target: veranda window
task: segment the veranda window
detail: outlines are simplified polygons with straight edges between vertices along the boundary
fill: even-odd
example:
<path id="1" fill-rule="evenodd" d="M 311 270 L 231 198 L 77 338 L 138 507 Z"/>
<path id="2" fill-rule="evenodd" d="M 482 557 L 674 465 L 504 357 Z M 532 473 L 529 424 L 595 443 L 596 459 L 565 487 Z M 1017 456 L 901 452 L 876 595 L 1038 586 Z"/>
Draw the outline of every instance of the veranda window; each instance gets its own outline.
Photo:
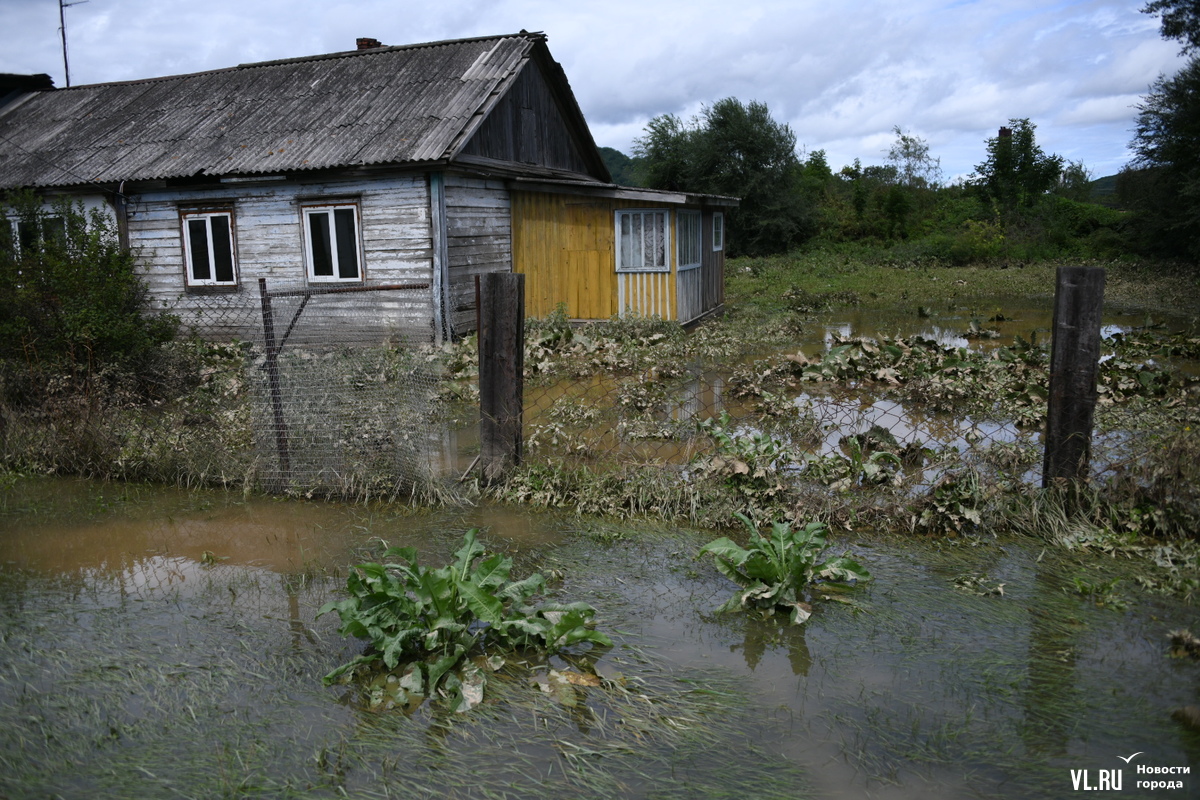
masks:
<path id="1" fill-rule="evenodd" d="M 617 246 L 617 272 L 669 272 L 669 239 L 666 210 L 622 210 L 616 212 Z"/>

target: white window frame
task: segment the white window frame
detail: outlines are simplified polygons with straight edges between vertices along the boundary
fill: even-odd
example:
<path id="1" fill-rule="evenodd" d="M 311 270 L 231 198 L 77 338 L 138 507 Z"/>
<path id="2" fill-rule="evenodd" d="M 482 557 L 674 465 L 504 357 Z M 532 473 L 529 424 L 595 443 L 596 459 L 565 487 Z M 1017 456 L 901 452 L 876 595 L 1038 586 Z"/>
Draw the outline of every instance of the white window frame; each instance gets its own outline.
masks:
<path id="1" fill-rule="evenodd" d="M 239 275 L 233 209 L 221 210 L 182 210 L 180 214 L 184 259 L 185 281 L 187 287 L 236 287 L 239 283 Z M 217 277 L 217 265 L 216 261 L 217 245 L 213 232 L 213 219 L 226 218 L 227 227 L 231 276 L 228 280 L 222 280 Z M 196 256 L 193 252 L 191 229 L 191 222 L 202 221 L 205 229 L 208 257 L 208 278 L 201 278 L 196 275 Z"/>
<path id="2" fill-rule="evenodd" d="M 723 251 L 725 235 L 724 216 L 723 212 L 714 212 L 712 218 L 712 251 Z"/>
<path id="3" fill-rule="evenodd" d="M 690 210 L 676 210 L 677 271 L 682 271 L 700 268 L 702 260 L 702 217 L 700 211 Z"/>
<path id="4" fill-rule="evenodd" d="M 307 277 L 310 283 L 360 283 L 364 281 L 365 270 L 362 246 L 361 215 L 358 202 L 349 201 L 317 204 L 306 204 L 301 206 L 302 233 Z M 351 249 L 356 259 L 356 274 L 352 276 L 341 276 L 342 266 L 339 259 L 339 246 L 335 214 L 340 210 L 351 210 L 353 214 L 354 241 Z M 314 245 L 312 239 L 312 218 L 319 214 L 326 214 L 328 219 L 329 256 L 331 267 L 331 275 L 316 275 L 314 260 Z"/>
<path id="5" fill-rule="evenodd" d="M 21 235 L 24 224 L 24 220 L 18 215 L 11 215 L 6 217 L 0 217 L 7 224 L 10 234 L 10 240 L 14 255 L 20 256 L 23 248 L 22 240 L 29 237 Z M 38 217 L 39 223 L 46 223 L 57 222 L 63 242 L 66 238 L 65 220 L 60 216 L 49 214 L 45 214 Z M 39 227 L 36 232 L 38 246 L 42 246 L 47 242 L 46 231 Z"/>
<path id="6" fill-rule="evenodd" d="M 670 272 L 671 232 L 669 209 L 620 209 L 615 212 L 614 221 L 615 227 L 616 271 L 620 273 L 657 273 Z M 646 238 L 644 233 L 647 219 L 653 220 L 656 228 L 658 224 L 656 218 L 661 218 L 661 235 L 663 239 L 661 251 L 663 263 L 646 264 Z M 624 234 L 623 221 L 628 221 L 630 233 Z M 632 240 L 635 235 L 639 237 L 637 241 Z M 635 226 L 639 233 L 633 234 Z M 630 247 L 624 246 L 627 239 Z"/>

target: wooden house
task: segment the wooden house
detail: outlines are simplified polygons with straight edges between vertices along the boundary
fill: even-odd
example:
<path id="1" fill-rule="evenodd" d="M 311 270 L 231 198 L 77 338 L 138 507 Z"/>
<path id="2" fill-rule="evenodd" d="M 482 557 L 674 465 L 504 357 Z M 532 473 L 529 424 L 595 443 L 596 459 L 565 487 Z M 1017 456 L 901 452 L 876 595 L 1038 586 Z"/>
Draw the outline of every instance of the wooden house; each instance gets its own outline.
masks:
<path id="1" fill-rule="evenodd" d="M 543 34 L 522 33 L 391 47 L 363 38 L 354 51 L 251 64 L 187 75 L 55 89 L 28 76 L 0 76 L 0 189 L 30 188 L 49 199 L 64 195 L 108 210 L 136 259 L 155 305 L 181 315 L 258 301 L 259 278 L 275 287 L 348 288 L 410 287 L 388 306 L 389 323 L 424 330 L 437 341 L 475 328 L 475 276 L 497 270 L 527 274 L 527 313 L 541 316 L 563 303 L 573 318 L 594 319 L 631 312 L 688 322 L 721 308 L 725 210 L 737 200 L 614 186 L 560 65 L 551 57 Z M 223 332 L 213 316 L 199 326 L 215 337 Z"/>

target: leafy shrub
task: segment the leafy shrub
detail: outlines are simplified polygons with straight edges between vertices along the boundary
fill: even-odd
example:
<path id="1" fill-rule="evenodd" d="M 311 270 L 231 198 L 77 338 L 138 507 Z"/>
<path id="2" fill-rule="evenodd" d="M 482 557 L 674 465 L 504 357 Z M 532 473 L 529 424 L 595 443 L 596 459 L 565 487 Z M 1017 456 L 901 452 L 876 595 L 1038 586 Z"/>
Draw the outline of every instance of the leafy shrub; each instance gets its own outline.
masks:
<path id="1" fill-rule="evenodd" d="M 63 362 L 91 367 L 98 363 L 137 361 L 175 335 L 175 319 L 149 313 L 145 283 L 134 273 L 134 256 L 120 245 L 113 220 L 96 209 L 87 215 L 81 204 L 60 201 L 47 208 L 33 193 L 10 194 L 0 205 L 0 357 L 36 363 Z"/>
<path id="2" fill-rule="evenodd" d="M 341 620 L 340 633 L 370 640 L 370 650 L 324 676 L 327 685 L 366 666 L 381 661 L 386 673 L 403 673 L 377 676 L 372 686 L 375 694 L 386 694 L 388 702 L 400 706 L 438 695 L 448 699 L 452 710 L 466 710 L 481 701 L 487 674 L 471 657 L 487 655 L 486 668 L 495 671 L 504 663 L 495 651 L 531 647 L 551 654 L 581 642 L 611 647 L 610 638 L 590 627 L 595 611 L 585 603 L 529 605 L 529 600 L 545 590 L 545 580 L 539 573 L 518 581 L 510 581 L 511 558 L 498 553 L 481 559 L 486 550 L 476 541 L 476 528 L 468 531 L 452 565 L 433 570 L 419 565 L 414 547 L 391 547 L 383 553 L 383 563 L 358 564 L 347 579 L 348 599 L 326 603 L 317 616 L 336 610 Z"/>
<path id="3" fill-rule="evenodd" d="M 749 548 L 743 548 L 724 536 L 708 544 L 699 551 L 698 557 L 707 554 L 714 556 L 717 569 L 744 589 L 718 609 L 719 613 L 751 606 L 774 612 L 779 609 L 788 610 L 792 624 L 802 624 L 811 614 L 811 606 L 805 601 L 810 584 L 844 585 L 871 579 L 870 573 L 851 557 L 844 555 L 818 562 L 826 548 L 828 528 L 824 523 L 814 522 L 795 530 L 786 522 L 773 522 L 769 537 L 761 535 L 752 521 L 742 513 L 737 516 L 750 532 Z"/>

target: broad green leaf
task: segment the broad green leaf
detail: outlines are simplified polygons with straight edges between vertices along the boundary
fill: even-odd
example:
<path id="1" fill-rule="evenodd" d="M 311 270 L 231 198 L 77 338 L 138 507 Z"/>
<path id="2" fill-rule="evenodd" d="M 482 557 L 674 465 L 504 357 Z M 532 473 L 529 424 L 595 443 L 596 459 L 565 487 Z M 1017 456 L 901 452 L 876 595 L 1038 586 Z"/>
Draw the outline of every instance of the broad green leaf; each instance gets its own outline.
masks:
<path id="1" fill-rule="evenodd" d="M 479 586 L 472 582 L 464 582 L 459 584 L 458 589 L 460 595 L 470 610 L 478 619 L 491 624 L 496 624 L 502 621 L 504 611 L 502 602 L 484 587 Z"/>

